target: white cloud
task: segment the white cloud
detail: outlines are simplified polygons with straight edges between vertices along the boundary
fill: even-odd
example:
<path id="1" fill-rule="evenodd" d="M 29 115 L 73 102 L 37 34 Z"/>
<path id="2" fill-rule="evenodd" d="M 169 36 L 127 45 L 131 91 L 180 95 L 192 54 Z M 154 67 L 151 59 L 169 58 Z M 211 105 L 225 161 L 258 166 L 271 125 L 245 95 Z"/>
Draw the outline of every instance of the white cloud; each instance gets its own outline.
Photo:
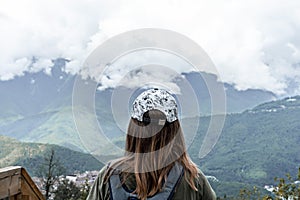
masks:
<path id="1" fill-rule="evenodd" d="M 289 88 L 290 80 L 300 85 L 300 61 L 300 2 L 296 0 L 269 0 L 263 1 L 259 0 L 247 1 L 237 0 L 221 1 L 173 0 L 161 1 L 157 0 L 145 1 L 134 0 L 130 1 L 121 0 L 105 1 L 87 0 L 61 1 L 57 0 L 49 1 L 27 0 L 23 1 L 9 0 L 2 0 L 0 8 L 0 41 L 1 45 L 0 66 L 0 79 L 5 80 L 22 75 L 25 71 L 29 70 L 30 62 L 33 57 L 43 61 L 54 59 L 61 56 L 72 61 L 67 65 L 67 71 L 74 73 L 89 53 L 105 39 L 111 36 L 136 28 L 152 27 L 170 29 L 186 35 L 200 44 L 213 60 L 223 81 L 234 84 L 238 89 L 257 88 L 272 91 L 278 94 L 284 94 Z M 38 69 L 45 67 L 49 69 L 48 64 L 42 65 Z"/>
<path id="2" fill-rule="evenodd" d="M 53 65 L 52 61 L 50 59 L 40 58 L 30 66 L 29 71 L 32 72 L 37 72 L 43 70 L 44 70 L 46 74 L 50 75 L 51 74 L 51 70 L 50 70 Z"/>
<path id="3" fill-rule="evenodd" d="M 103 73 L 103 77 L 99 81 L 103 84 L 97 89 L 102 90 L 109 88 L 113 88 L 119 86 L 125 85 L 129 88 L 134 88 L 142 86 L 151 83 L 159 87 L 167 88 L 177 94 L 181 93 L 180 92 L 180 88 L 175 84 L 176 79 L 182 77 L 181 72 L 190 72 L 195 70 L 192 65 L 191 65 L 181 58 L 174 54 L 172 54 L 162 50 L 150 49 L 143 49 L 145 50 L 134 51 L 127 54 L 121 56 L 114 62 L 107 66 Z"/>

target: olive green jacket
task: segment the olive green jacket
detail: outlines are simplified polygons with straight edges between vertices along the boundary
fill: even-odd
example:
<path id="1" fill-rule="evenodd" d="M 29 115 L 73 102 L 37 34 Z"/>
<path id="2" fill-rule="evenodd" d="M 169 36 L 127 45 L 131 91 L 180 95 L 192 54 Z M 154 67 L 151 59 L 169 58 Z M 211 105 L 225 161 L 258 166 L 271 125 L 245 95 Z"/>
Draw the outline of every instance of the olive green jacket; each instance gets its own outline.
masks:
<path id="1" fill-rule="evenodd" d="M 178 184 L 173 197 L 173 200 L 215 200 L 216 196 L 214 192 L 206 178 L 203 173 L 199 170 L 199 178 L 195 180 L 195 185 L 198 189 L 198 191 L 193 190 L 189 185 L 183 176 Z M 106 166 L 101 169 L 101 170 L 98 176 L 89 192 L 89 196 L 88 194 L 87 200 L 108 200 L 110 199 L 110 195 L 109 184 L 104 182 L 104 177 L 105 171 L 107 168 Z M 126 187 L 130 189 L 134 189 L 136 185 L 135 181 L 134 176 L 132 176 L 127 179 L 125 183 Z"/>

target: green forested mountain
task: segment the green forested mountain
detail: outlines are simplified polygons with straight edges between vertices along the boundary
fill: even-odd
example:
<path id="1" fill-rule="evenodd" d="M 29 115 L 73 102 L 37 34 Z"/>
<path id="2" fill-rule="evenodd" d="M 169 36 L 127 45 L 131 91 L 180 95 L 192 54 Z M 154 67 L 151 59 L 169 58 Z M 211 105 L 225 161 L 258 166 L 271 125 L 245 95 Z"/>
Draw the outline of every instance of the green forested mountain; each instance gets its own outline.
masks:
<path id="1" fill-rule="evenodd" d="M 94 170 L 99 170 L 104 165 L 101 163 L 91 155 L 71 150 L 67 148 L 56 145 L 45 144 L 37 143 L 28 143 L 20 142 L 14 139 L 4 136 L 0 136 L 0 168 L 13 165 L 19 165 L 25 167 L 28 172 L 33 176 L 37 175 L 44 161 L 44 159 L 49 153 L 53 149 L 55 153 L 55 157 L 59 162 L 64 169 L 64 173 L 68 174 L 72 174 L 75 170 L 79 171 Z"/>
<path id="2" fill-rule="evenodd" d="M 219 139 L 212 151 L 203 159 L 199 159 L 198 154 L 210 120 L 209 116 L 200 118 L 199 129 L 188 150 L 192 158 L 207 175 L 215 176 L 219 181 L 212 183 L 219 196 L 225 194 L 230 195 L 237 194 L 240 189 L 247 186 L 256 185 L 262 188 L 265 185 L 272 185 L 274 182 L 274 177 L 284 177 L 286 173 L 296 173 L 300 163 L 300 96 L 287 98 L 258 105 L 252 109 L 236 114 L 227 114 L 223 130 Z M 33 175 L 37 163 L 43 155 L 46 149 L 52 148 L 56 148 L 58 153 L 64 162 L 67 169 L 74 170 L 99 169 L 101 164 L 89 155 L 66 149 L 59 146 L 29 143 L 20 143 L 2 136 L 0 139 L 0 166 L 16 164 L 22 165 L 32 170 Z M 71 141 L 76 141 L 76 137 L 72 137 L 72 134 L 77 133 L 72 128 L 64 133 L 65 130 L 61 125 L 73 123 L 72 119 L 62 113 L 72 112 L 70 108 L 64 107 L 67 109 L 53 112 L 50 117 L 46 114 L 32 119 L 30 124 L 20 121 L 6 129 L 8 131 L 12 129 L 22 130 L 21 123 L 25 126 L 34 126 L 38 128 L 27 135 L 33 138 L 44 138 L 51 140 L 55 140 L 61 143 L 70 142 L 77 148 L 76 143 Z M 193 123 L 194 119 L 183 119 L 181 123 L 186 123 L 186 127 L 189 127 L 189 123 Z M 114 140 L 121 148 L 124 144 L 124 141 L 116 138 Z M 107 122 L 111 132 L 120 131 L 110 126 L 111 122 Z M 102 155 L 107 156 L 113 152 L 104 150 Z M 112 120 L 111 116 L 106 116 L 107 121 Z M 97 106 L 97 112 L 101 112 L 101 108 Z M 42 136 L 44 132 L 53 134 Z M 63 134 L 60 135 L 56 130 L 61 130 Z M 5 123 L 9 124 L 10 120 L 9 117 Z M 49 123 L 41 123 L 44 120 Z M 65 134 L 70 134 L 66 138 Z M 189 132 L 188 128 L 184 131 Z"/>
<path id="3" fill-rule="evenodd" d="M 72 92 L 76 75 L 66 73 L 65 68 L 66 59 L 58 59 L 54 61 L 54 65 L 51 69 L 51 75 L 46 74 L 42 71 L 33 73 L 25 72 L 24 75 L 7 81 L 0 81 L 0 134 L 4 135 L 26 142 L 48 143 L 55 144 L 76 150 L 84 151 L 84 147 L 79 138 L 74 121 L 72 110 Z M 226 90 L 227 100 L 227 109 L 228 113 L 239 112 L 252 107 L 260 103 L 276 98 L 273 93 L 261 90 L 250 89 L 243 91 L 236 90 L 233 85 L 227 84 L 223 84 Z M 103 131 L 111 138 L 119 136 L 122 134 L 115 123 L 111 108 L 111 104 L 113 89 L 107 89 L 103 91 L 97 90 L 95 93 L 96 113 L 99 121 L 102 125 Z M 200 111 L 199 115 L 205 115 L 210 114 L 210 95 L 205 80 L 209 80 L 210 83 L 220 85 L 215 75 L 204 73 L 199 73 L 191 72 L 182 74 L 191 85 L 199 102 Z M 179 78 L 176 83 L 180 86 L 184 81 Z"/>
<path id="4" fill-rule="evenodd" d="M 213 183 L 219 195 L 225 194 L 237 194 L 239 189 L 248 185 L 256 185 L 263 188 L 264 186 L 274 184 L 274 177 L 285 177 L 285 173 L 296 173 L 300 164 L 300 96 L 294 97 L 262 104 L 252 109 L 239 114 L 233 114 L 227 115 L 223 131 L 214 149 L 202 160 L 198 159 L 199 148 L 208 125 L 210 118 L 206 117 L 201 120 L 200 129 L 189 151 L 193 159 L 207 175 L 214 175 L 220 182 Z"/>
<path id="5" fill-rule="evenodd" d="M 47 143 L 58 144 L 70 148 L 74 150 L 82 150 L 84 149 L 81 143 L 75 127 L 74 122 L 72 118 L 72 112 L 71 107 L 62 107 L 55 110 L 50 110 L 37 114 L 25 117 L 15 118 L 9 118 L 12 120 L 6 120 L 7 118 L 0 119 L 0 124 L 2 121 L 2 126 L 0 125 L 0 134 L 1 134 L 26 142 L 32 142 Z"/>

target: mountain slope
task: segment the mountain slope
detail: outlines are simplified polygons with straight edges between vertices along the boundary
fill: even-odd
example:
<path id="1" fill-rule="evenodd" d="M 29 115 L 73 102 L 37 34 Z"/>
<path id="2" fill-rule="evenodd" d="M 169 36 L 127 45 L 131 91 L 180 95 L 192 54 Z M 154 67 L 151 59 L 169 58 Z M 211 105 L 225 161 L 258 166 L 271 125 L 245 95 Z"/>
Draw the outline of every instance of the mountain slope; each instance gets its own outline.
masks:
<path id="1" fill-rule="evenodd" d="M 227 115 L 222 133 L 217 143 L 212 151 L 203 159 L 198 159 L 199 150 L 210 121 L 210 117 L 201 117 L 198 132 L 194 138 L 186 138 L 187 142 L 192 139 L 193 143 L 188 149 L 190 155 L 195 163 L 199 165 L 206 175 L 211 175 L 217 178 L 220 182 L 212 182 L 219 196 L 237 194 L 242 187 L 252 185 L 256 185 L 262 187 L 267 184 L 274 184 L 274 177 L 284 177 L 287 172 L 296 172 L 300 164 L 300 96 L 296 96 L 262 104 L 255 107 L 242 113 L 230 114 Z M 17 158 L 30 155 L 32 151 L 35 156 L 41 153 L 40 149 L 46 148 L 41 144 L 25 144 L 34 146 L 33 150 L 29 151 L 24 146 L 23 149 L 14 151 L 15 147 L 11 142 L 4 141 L 0 146 L 1 150 L 0 153 L 1 163 L 16 163 L 16 161 L 5 156 L 2 152 L 9 148 L 9 155 L 18 155 Z M 56 125 L 57 127 L 41 125 L 40 130 L 30 136 L 37 137 L 39 133 L 48 132 L 52 129 L 58 129 L 60 122 L 63 126 L 65 117 L 63 117 L 48 124 Z M 182 119 L 182 123 L 186 123 L 185 127 L 192 125 L 194 119 Z M 112 140 L 121 147 L 124 146 L 124 138 L 116 139 Z M 109 156 L 113 152 L 103 149 L 103 155 Z M 69 158 L 69 153 L 63 156 L 62 158 Z M 54 134 L 53 137 L 58 137 L 62 140 L 63 136 L 59 137 Z M 72 140 L 68 138 L 63 141 Z M 188 129 L 185 129 L 188 136 Z M 108 116 L 107 120 L 110 120 Z"/>
<path id="2" fill-rule="evenodd" d="M 293 172 L 297 172 L 300 162 L 300 96 L 278 100 L 260 105 L 252 109 L 239 114 L 231 114 L 227 116 L 221 137 L 212 152 L 202 160 L 198 159 L 199 146 L 201 143 L 209 122 L 209 118 L 203 118 L 201 127 L 189 151 L 193 159 L 207 174 L 216 176 L 220 183 L 217 188 L 217 192 L 221 195 L 225 193 L 230 194 L 238 193 L 241 185 L 246 184 L 254 184 L 262 187 L 267 184 L 274 184 L 274 177 L 284 177 L 286 173 Z M 240 186 L 233 189 L 236 185 Z M 227 187 L 223 186 L 227 184 Z"/>
<path id="3" fill-rule="evenodd" d="M 30 174 L 34 176 L 38 175 L 40 167 L 44 161 L 44 157 L 48 154 L 51 149 L 53 149 L 56 157 L 62 165 L 66 171 L 65 174 L 72 174 L 75 170 L 79 171 L 94 170 L 99 170 L 104 165 L 101 163 L 91 155 L 71 150 L 57 145 L 53 145 L 36 143 L 24 143 L 8 137 L 0 135 L 0 167 L 4 167 L 14 165 L 19 165 L 25 167 Z"/>
<path id="4" fill-rule="evenodd" d="M 242 112 L 247 109 L 250 109 L 256 106 L 256 105 L 276 99 L 276 96 L 271 92 L 261 90 L 257 89 L 250 89 L 242 91 L 235 89 L 234 86 L 226 83 L 223 83 L 224 87 L 226 96 L 226 105 L 227 113 L 237 113 Z M 190 84 L 194 91 L 198 91 L 196 95 L 200 104 L 200 109 L 203 114 L 211 114 L 210 108 L 211 109 L 210 104 L 211 102 L 207 83 L 211 84 L 210 86 L 212 90 L 218 84 L 220 88 L 221 83 L 217 80 L 217 76 L 212 74 L 200 73 L 190 72 L 192 73 L 183 74 Z M 205 79 L 207 82 L 206 84 Z"/>
<path id="5" fill-rule="evenodd" d="M 74 76 L 64 72 L 64 66 L 66 61 L 63 59 L 57 59 L 55 62 L 55 67 L 53 67 L 51 71 L 51 75 L 47 74 L 42 71 L 34 73 L 30 73 L 26 72 L 23 76 L 17 77 L 11 80 L 5 81 L 0 81 L 0 89 L 1 93 L 0 104 L 0 111 L 1 109 L 0 117 L 14 116 L 15 115 L 28 116 L 36 114 L 50 108 L 56 108 L 59 106 L 70 105 L 65 102 L 71 102 L 71 95 L 73 86 Z"/>
<path id="6" fill-rule="evenodd" d="M 42 71 L 34 73 L 30 73 L 26 72 L 23 76 L 7 81 L 0 81 L 0 90 L 1 94 L 0 103 L 0 134 L 15 138 L 21 141 L 32 142 L 51 143 L 61 145 L 72 149 L 86 151 L 81 143 L 74 123 L 73 114 L 71 109 L 72 103 L 72 93 L 75 75 L 66 73 L 64 69 L 66 60 L 62 59 L 58 59 L 54 61 L 55 66 L 51 69 L 51 75 L 46 74 Z M 236 91 L 232 85 L 225 84 L 227 97 L 227 110 L 229 113 L 251 108 L 257 104 L 275 98 L 272 93 L 259 90 Z M 112 138 L 119 137 L 122 133 L 115 123 L 111 108 L 111 97 L 114 89 L 108 89 L 104 91 L 96 91 L 95 97 L 96 103 L 96 111 L 97 117 L 106 135 Z M 183 75 L 197 93 L 196 95 L 200 103 L 200 111 L 199 115 L 205 115 L 210 114 L 210 97 L 205 83 L 203 77 L 213 83 L 218 84 L 216 76 L 210 74 L 190 72 Z M 181 84 L 178 79 L 178 84 Z"/>

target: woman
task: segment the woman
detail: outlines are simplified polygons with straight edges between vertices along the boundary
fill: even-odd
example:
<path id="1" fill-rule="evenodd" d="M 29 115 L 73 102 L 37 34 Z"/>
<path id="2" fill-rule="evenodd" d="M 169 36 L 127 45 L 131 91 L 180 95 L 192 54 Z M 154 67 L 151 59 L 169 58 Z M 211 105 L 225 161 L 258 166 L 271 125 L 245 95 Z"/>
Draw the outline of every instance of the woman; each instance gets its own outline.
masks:
<path id="1" fill-rule="evenodd" d="M 192 200 L 206 199 L 204 200 L 216 199 L 215 194 L 206 178 L 203 174 L 191 160 L 187 154 L 182 130 L 178 118 L 177 106 L 175 98 L 165 90 L 157 89 L 151 89 L 142 93 L 135 99 L 127 132 L 125 148 L 126 152 L 124 156 L 111 162 L 101 170 L 94 184 L 91 189 L 87 199 L 92 200 L 106 200 L 139 199 L 143 200 L 148 199 L 156 200 L 165 199 L 183 200 L 187 199 Z"/>

